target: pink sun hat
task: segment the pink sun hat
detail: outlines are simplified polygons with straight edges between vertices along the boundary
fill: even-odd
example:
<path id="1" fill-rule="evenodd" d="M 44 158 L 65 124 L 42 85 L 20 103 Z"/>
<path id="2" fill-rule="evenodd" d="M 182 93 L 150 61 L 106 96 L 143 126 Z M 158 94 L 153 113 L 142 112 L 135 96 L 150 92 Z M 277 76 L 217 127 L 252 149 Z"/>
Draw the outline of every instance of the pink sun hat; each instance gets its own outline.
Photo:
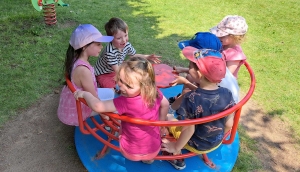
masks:
<path id="1" fill-rule="evenodd" d="M 113 40 L 113 36 L 103 36 L 97 28 L 90 24 L 81 24 L 74 30 L 72 34 L 69 42 L 70 44 L 74 49 L 75 50 L 79 49 L 92 42 L 110 42 Z"/>
<path id="2" fill-rule="evenodd" d="M 225 77 L 226 71 L 226 66 L 225 62 L 222 58 L 217 55 L 213 53 L 210 53 L 211 50 L 207 49 L 202 50 L 190 46 L 186 46 L 182 51 L 183 55 L 188 59 L 196 64 L 199 69 L 201 74 L 205 76 L 210 82 L 215 83 L 219 83 Z"/>
<path id="3" fill-rule="evenodd" d="M 229 34 L 234 35 L 242 35 L 246 34 L 247 30 L 248 30 L 248 26 L 244 17 L 236 15 L 226 15 L 218 25 L 210 29 L 210 32 L 214 34 L 218 37 L 223 37 L 229 35 Z"/>

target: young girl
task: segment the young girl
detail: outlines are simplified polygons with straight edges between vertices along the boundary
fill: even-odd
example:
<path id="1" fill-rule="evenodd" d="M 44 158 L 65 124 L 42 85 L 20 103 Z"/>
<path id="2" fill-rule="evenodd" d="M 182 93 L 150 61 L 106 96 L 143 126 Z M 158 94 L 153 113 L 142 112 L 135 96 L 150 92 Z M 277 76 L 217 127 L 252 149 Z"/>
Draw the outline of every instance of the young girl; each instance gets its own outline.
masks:
<path id="1" fill-rule="evenodd" d="M 73 32 L 70 39 L 65 61 L 64 68 L 64 72 L 66 76 L 70 79 L 76 90 L 84 90 L 91 93 L 93 96 L 98 97 L 98 93 L 96 81 L 93 68 L 88 61 L 90 56 L 98 56 L 103 46 L 102 46 L 101 42 L 109 42 L 114 38 L 111 36 L 103 36 L 93 25 L 89 24 L 82 24 L 77 27 Z M 58 117 L 64 124 L 78 126 L 78 118 L 75 100 L 72 93 L 69 88 L 65 85 L 62 90 L 58 109 Z M 83 120 L 92 115 L 96 115 L 96 113 L 92 113 L 92 110 L 86 105 L 82 104 L 82 110 Z M 101 93 L 107 93 L 106 96 L 113 97 L 114 93 L 110 90 L 101 90 L 100 94 Z"/>
<path id="2" fill-rule="evenodd" d="M 138 118 L 148 120 L 165 120 L 167 113 L 169 104 L 167 100 L 157 88 L 155 84 L 155 74 L 151 63 L 145 59 L 140 57 L 133 57 L 121 64 L 116 77 L 117 84 L 119 85 L 121 96 L 112 100 L 102 101 L 98 99 L 90 93 L 85 91 L 77 91 L 74 95 L 76 99 L 80 98 L 84 98 L 89 106 L 95 111 L 99 113 L 106 112 L 112 112 L 117 111 L 121 115 L 125 115 L 132 118 Z M 159 127 L 155 126 L 150 126 L 140 125 L 122 121 L 121 125 L 119 145 L 122 153 L 125 157 L 131 160 L 136 161 L 142 160 L 146 163 L 152 163 L 155 156 L 159 153 L 161 146 L 161 139 Z"/>
<path id="3" fill-rule="evenodd" d="M 244 64 L 246 57 L 242 50 L 241 46 L 240 45 L 243 41 L 248 28 L 246 21 L 243 17 L 236 15 L 229 15 L 225 17 L 224 17 L 222 21 L 216 26 L 210 29 L 210 32 L 216 35 L 221 40 L 223 47 L 222 54 L 224 59 L 225 59 L 227 67 L 236 78 L 238 77 L 238 72 L 240 68 L 240 66 Z"/>
<path id="4" fill-rule="evenodd" d="M 193 79 L 197 82 L 198 87 L 180 97 L 171 105 L 172 109 L 177 110 L 178 115 L 182 118 L 189 119 L 194 119 L 201 118 L 213 115 L 225 110 L 231 107 L 235 104 L 231 93 L 229 89 L 223 87 L 219 87 L 216 83 L 218 83 L 225 77 L 226 67 L 223 59 L 215 56 L 209 56 L 203 57 L 198 53 L 194 53 L 201 51 L 189 46 L 184 48 L 182 52 L 185 57 L 190 60 L 189 73 Z M 163 138 L 162 150 L 168 152 L 163 152 L 164 156 L 172 153 L 176 155 L 181 153 L 181 149 L 185 148 L 190 151 L 199 154 L 207 153 L 214 150 L 221 145 L 225 132 L 226 118 L 222 118 L 217 120 L 206 123 L 187 126 L 180 126 L 170 127 L 169 130 L 177 140 L 173 143 Z M 178 159 L 176 160 L 168 160 L 175 168 L 180 170 L 185 168 L 186 166 L 183 159 Z M 168 115 L 168 120 L 176 120 L 173 115 Z M 188 84 L 188 80 L 182 77 L 183 80 Z M 181 99 L 180 105 L 176 103 Z"/>
<path id="5" fill-rule="evenodd" d="M 114 17 L 109 20 L 105 25 L 105 29 L 108 36 L 114 36 L 113 41 L 108 44 L 104 49 L 97 61 L 95 67 L 95 72 L 96 78 L 100 88 L 115 88 L 116 84 L 115 79 L 115 75 L 120 65 L 124 60 L 126 56 L 133 57 L 142 57 L 152 61 L 156 63 L 160 63 L 159 56 L 152 54 L 153 55 L 136 54 L 136 51 L 132 45 L 128 41 L 129 38 L 128 33 L 128 26 L 122 19 Z"/>

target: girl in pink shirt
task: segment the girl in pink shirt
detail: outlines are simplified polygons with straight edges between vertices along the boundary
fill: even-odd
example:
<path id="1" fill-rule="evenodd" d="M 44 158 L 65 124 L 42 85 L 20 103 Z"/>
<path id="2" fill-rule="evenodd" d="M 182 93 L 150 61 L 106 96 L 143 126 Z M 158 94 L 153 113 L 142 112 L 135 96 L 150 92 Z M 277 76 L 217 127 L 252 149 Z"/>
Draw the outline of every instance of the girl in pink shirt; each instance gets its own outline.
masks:
<path id="1" fill-rule="evenodd" d="M 216 26 L 210 29 L 210 32 L 214 34 L 219 38 L 222 43 L 223 47 L 222 48 L 222 53 L 223 57 L 226 62 L 226 65 L 233 75 L 237 78 L 238 76 L 238 72 L 240 68 L 240 66 L 244 64 L 246 57 L 242 50 L 241 46 L 240 45 L 243 41 L 248 28 L 246 21 L 243 17 L 235 15 L 229 15 L 225 17 L 224 17 L 222 21 Z"/>
<path id="2" fill-rule="evenodd" d="M 96 27 L 90 24 L 82 24 L 77 27 L 73 32 L 70 39 L 65 61 L 64 68 L 64 73 L 72 83 L 77 90 L 84 90 L 89 92 L 93 95 L 98 97 L 97 85 L 94 73 L 94 68 L 90 64 L 88 60 L 90 56 L 97 57 L 99 54 L 103 46 L 102 46 L 101 42 L 109 42 L 113 40 L 113 36 L 103 36 Z M 70 89 L 65 85 L 62 90 L 60 97 L 59 105 L 57 113 L 60 121 L 68 125 L 78 126 L 78 116 L 76 106 L 76 102 L 72 93 Z M 92 113 L 92 110 L 87 106 L 82 103 L 82 110 L 83 120 L 92 115 L 96 115 L 96 113 Z"/>
<path id="3" fill-rule="evenodd" d="M 117 111 L 121 115 L 125 115 L 132 118 L 138 118 L 146 120 L 166 120 L 166 116 L 168 111 L 169 102 L 157 88 L 155 82 L 155 74 L 151 63 L 146 59 L 139 57 L 133 57 L 121 64 L 116 77 L 117 84 L 119 85 L 121 96 L 112 100 L 102 101 L 98 99 L 90 93 L 85 91 L 76 91 L 74 95 L 76 99 L 80 98 L 84 98 L 89 106 L 96 112 L 100 113 L 105 112 L 113 112 Z M 161 138 L 160 133 L 166 132 L 164 127 L 160 132 L 159 126 L 152 126 L 140 125 L 122 121 L 121 124 L 119 145 L 122 153 L 125 157 L 133 161 L 139 161 L 141 160 L 145 163 L 152 163 L 154 157 L 156 157 L 160 150 L 161 146 Z"/>

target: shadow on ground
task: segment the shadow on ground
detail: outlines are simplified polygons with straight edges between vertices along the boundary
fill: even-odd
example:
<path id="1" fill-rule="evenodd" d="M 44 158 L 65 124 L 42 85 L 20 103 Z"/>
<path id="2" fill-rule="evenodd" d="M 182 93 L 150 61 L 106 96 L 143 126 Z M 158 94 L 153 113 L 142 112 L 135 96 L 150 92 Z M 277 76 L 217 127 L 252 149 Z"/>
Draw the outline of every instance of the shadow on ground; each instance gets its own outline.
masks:
<path id="1" fill-rule="evenodd" d="M 58 120 L 56 112 L 59 100 L 59 94 L 51 94 L 41 99 L 37 104 L 30 107 L 28 111 L 25 111 L 12 120 L 8 122 L 1 128 L 0 135 L 0 150 L 1 154 L 0 159 L 0 171 L 4 172 L 39 171 L 47 172 L 60 171 L 64 171 L 81 172 L 86 171 L 79 158 L 76 151 L 74 141 L 74 127 L 68 126 L 63 124 Z"/>
<path id="2" fill-rule="evenodd" d="M 276 110 L 272 112 L 266 112 L 251 100 L 243 108 L 242 115 L 240 121 L 242 126 L 245 130 L 247 135 L 251 138 L 255 140 L 258 151 L 257 150 L 256 156 L 262 164 L 264 169 L 268 171 L 300 171 L 300 156 L 299 147 L 297 150 L 297 141 L 293 137 L 293 133 L 290 128 L 288 123 L 276 117 L 278 115 L 282 114 L 282 110 Z"/>

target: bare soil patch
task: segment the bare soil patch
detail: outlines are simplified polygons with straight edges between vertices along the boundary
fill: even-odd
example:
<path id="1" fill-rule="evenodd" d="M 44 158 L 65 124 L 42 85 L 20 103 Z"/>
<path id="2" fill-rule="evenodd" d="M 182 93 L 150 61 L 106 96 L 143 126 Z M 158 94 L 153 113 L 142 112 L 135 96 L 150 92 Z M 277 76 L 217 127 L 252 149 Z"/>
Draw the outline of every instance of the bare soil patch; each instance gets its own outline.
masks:
<path id="1" fill-rule="evenodd" d="M 263 166 L 266 171 L 289 172 L 300 172 L 300 148 L 295 139 L 293 139 L 292 132 L 289 126 L 289 124 L 282 120 L 277 117 L 271 117 L 256 103 L 250 99 L 243 107 L 242 113 L 240 121 L 242 126 L 245 127 L 247 135 L 248 135 L 257 142 L 258 151 L 256 157 L 262 162 Z"/>
<path id="2" fill-rule="evenodd" d="M 56 112 L 60 95 L 53 93 L 43 98 L 31 107 L 21 113 L 14 119 L 7 122 L 0 130 L 0 172 L 25 172 L 23 171 L 37 172 L 69 171 L 76 172 L 85 172 L 86 170 L 82 164 L 77 154 L 74 143 L 74 127 L 67 126 L 63 124 L 58 120 Z M 296 142 L 292 139 L 288 124 L 277 118 L 271 118 L 254 102 L 251 100 L 244 106 L 240 123 L 246 128 L 246 133 L 252 138 L 256 140 L 258 148 L 257 158 L 263 163 L 264 171 L 276 171 L 280 172 L 287 171 L 300 171 L 300 149 L 296 146 Z"/>

